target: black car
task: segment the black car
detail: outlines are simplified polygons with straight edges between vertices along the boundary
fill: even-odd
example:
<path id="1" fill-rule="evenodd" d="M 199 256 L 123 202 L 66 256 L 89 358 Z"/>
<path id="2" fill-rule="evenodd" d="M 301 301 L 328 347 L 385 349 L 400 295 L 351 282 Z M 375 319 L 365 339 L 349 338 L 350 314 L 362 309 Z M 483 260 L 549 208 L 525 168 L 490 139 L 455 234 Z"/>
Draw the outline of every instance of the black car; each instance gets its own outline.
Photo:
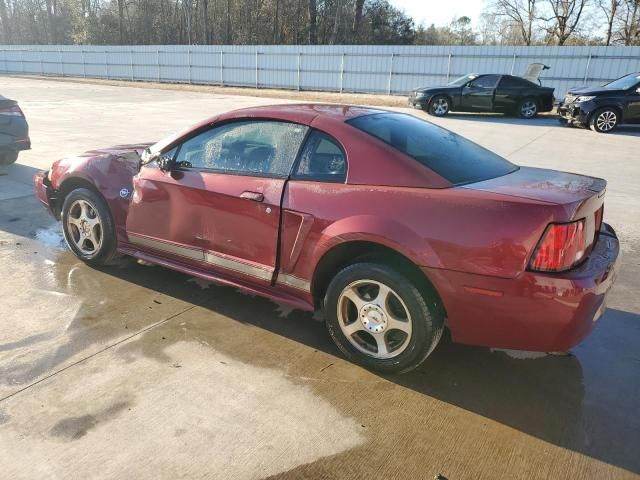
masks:
<path id="1" fill-rule="evenodd" d="M 420 108 L 435 116 L 442 116 L 451 111 L 484 112 L 494 112 L 516 114 L 523 118 L 532 118 L 539 112 L 544 112 L 553 110 L 554 89 L 550 87 L 544 87 L 539 84 L 539 72 L 550 67 L 540 64 L 531 64 L 524 78 L 510 75 L 488 74 L 468 74 L 453 81 L 445 86 L 420 88 L 412 91 L 409 97 L 409 104 L 415 108 Z"/>
<path id="2" fill-rule="evenodd" d="M 13 163 L 17 160 L 19 151 L 30 149 L 31 145 L 28 133 L 28 125 L 25 117 L 17 102 L 6 98 L 0 95 L 0 165 L 8 165 Z"/>
<path id="3" fill-rule="evenodd" d="M 640 123 L 640 73 L 632 73 L 599 87 L 583 87 L 570 90 L 558 107 L 561 122 L 570 125 L 588 126 L 593 130 L 600 133 L 609 133 L 621 123 Z"/>

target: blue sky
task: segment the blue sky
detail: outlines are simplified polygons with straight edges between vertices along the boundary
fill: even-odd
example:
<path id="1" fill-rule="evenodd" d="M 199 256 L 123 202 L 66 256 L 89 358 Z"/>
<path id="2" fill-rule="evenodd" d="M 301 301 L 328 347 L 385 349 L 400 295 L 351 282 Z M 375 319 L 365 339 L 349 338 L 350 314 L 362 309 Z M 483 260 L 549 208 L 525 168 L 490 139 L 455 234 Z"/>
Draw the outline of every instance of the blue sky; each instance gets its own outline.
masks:
<path id="1" fill-rule="evenodd" d="M 478 24 L 484 3 L 482 0 L 388 0 L 393 5 L 401 9 L 414 18 L 417 25 L 423 22 L 427 25 L 434 23 L 437 25 L 444 25 L 450 23 L 452 18 L 465 15 L 471 18 L 474 25 Z"/>

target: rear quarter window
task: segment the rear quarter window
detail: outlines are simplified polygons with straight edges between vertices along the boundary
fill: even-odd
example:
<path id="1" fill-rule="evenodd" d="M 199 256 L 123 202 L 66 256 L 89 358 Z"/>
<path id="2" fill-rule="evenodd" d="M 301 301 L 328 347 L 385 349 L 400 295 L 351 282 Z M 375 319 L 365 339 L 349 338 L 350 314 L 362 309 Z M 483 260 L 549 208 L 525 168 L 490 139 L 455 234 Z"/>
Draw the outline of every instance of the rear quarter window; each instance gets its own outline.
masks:
<path id="1" fill-rule="evenodd" d="M 461 185 L 485 180 L 505 175 L 518 170 L 517 166 L 496 154 L 455 133 L 410 115 L 395 113 L 382 113 L 362 116 L 346 121 L 352 126 L 388 144 L 424 165 L 455 185 Z"/>

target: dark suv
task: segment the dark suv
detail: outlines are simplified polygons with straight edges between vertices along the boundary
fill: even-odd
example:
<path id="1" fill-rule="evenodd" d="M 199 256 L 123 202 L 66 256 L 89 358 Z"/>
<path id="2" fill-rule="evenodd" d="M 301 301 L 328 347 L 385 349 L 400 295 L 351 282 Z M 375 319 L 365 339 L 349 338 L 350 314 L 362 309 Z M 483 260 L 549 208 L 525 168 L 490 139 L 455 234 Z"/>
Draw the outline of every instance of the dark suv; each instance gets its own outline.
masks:
<path id="1" fill-rule="evenodd" d="M 583 87 L 570 90 L 558 107 L 561 122 L 571 125 L 589 126 L 593 130 L 600 133 L 609 133 L 621 123 L 640 123 L 640 73 L 632 73 L 599 87 Z"/>

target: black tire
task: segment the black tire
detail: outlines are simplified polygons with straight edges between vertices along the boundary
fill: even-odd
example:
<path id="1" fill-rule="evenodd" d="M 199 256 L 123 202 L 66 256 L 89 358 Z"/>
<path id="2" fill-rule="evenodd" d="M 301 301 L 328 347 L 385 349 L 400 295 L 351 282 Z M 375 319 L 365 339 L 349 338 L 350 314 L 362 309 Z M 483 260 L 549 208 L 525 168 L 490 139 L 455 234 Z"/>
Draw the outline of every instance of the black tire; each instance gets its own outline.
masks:
<path id="1" fill-rule="evenodd" d="M 97 193 L 87 188 L 77 188 L 69 193 L 64 200 L 61 212 L 61 216 L 66 243 L 75 255 L 87 264 L 94 266 L 111 265 L 117 260 L 116 249 L 117 242 L 115 229 L 110 211 L 104 199 Z M 97 214 L 100 226 L 100 245 L 95 245 L 92 252 L 83 251 L 76 242 L 79 237 L 79 228 L 71 225 L 69 219 L 72 208 L 74 217 L 79 206 L 79 202 L 87 202 Z M 89 247 L 93 242 L 86 242 L 85 246 Z"/>
<path id="2" fill-rule="evenodd" d="M 16 162 L 18 157 L 18 152 L 16 151 L 6 151 L 1 153 L 0 154 L 0 166 L 5 166 L 10 165 Z"/>
<path id="3" fill-rule="evenodd" d="M 434 349 L 442 336 L 444 321 L 436 299 L 423 295 L 413 283 L 404 276 L 386 265 L 366 262 L 354 264 L 343 269 L 332 280 L 327 290 L 324 301 L 324 310 L 327 328 L 332 338 L 338 347 L 348 359 L 367 368 L 385 373 L 403 373 L 413 369 L 420 365 Z M 410 317 L 412 331 L 405 346 L 397 355 L 390 358 L 374 358 L 375 353 L 369 354 L 364 353 L 353 345 L 342 330 L 339 322 L 341 317 L 339 301 L 344 290 L 349 288 L 353 283 L 359 281 L 368 281 L 379 282 L 391 288 L 404 304 Z M 362 335 L 369 335 L 367 331 L 363 330 L 351 335 Z M 389 330 L 384 334 L 387 339 L 393 330 Z M 360 322 L 359 311 L 354 322 Z"/>
<path id="4" fill-rule="evenodd" d="M 532 119 L 537 115 L 538 111 L 538 107 L 536 99 L 532 97 L 526 97 L 519 102 L 516 108 L 516 114 L 521 118 L 528 119 Z"/>
<path id="5" fill-rule="evenodd" d="M 445 95 L 435 95 L 430 101 L 427 107 L 427 113 L 434 116 L 440 117 L 444 116 L 448 114 L 451 108 L 451 102 L 449 98 Z"/>
<path id="6" fill-rule="evenodd" d="M 589 119 L 589 128 L 598 133 L 609 133 L 615 129 L 618 125 L 620 120 L 620 114 L 615 108 L 605 107 L 594 112 Z"/>

